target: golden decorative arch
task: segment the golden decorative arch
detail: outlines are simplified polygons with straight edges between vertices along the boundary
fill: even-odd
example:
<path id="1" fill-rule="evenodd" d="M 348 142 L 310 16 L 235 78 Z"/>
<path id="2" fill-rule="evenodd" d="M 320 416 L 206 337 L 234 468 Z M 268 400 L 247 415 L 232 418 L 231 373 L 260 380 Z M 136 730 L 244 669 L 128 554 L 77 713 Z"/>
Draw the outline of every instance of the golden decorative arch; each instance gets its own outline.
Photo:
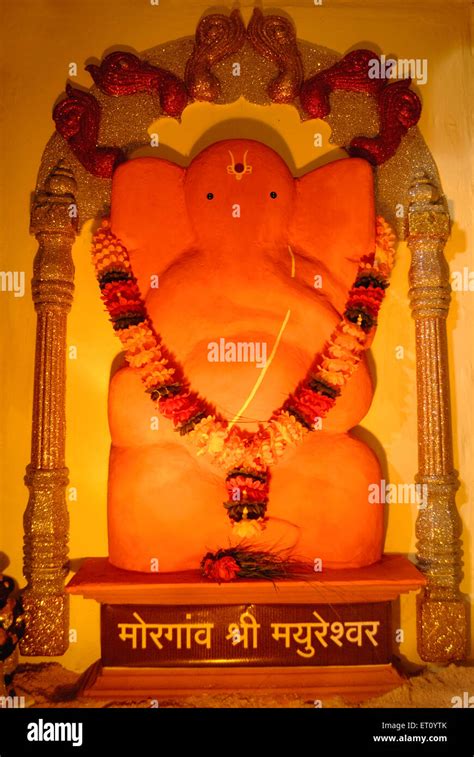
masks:
<path id="1" fill-rule="evenodd" d="M 74 289 L 73 241 L 86 220 L 107 213 L 114 167 L 139 148 L 150 146 L 149 126 L 159 116 L 178 118 L 189 103 L 201 100 L 221 105 L 243 98 L 262 107 L 276 101 L 296 109 L 302 119 L 322 118 L 332 127 L 331 141 L 353 155 L 363 156 L 374 165 L 377 211 L 395 227 L 400 239 L 407 239 L 411 253 L 410 298 L 416 333 L 419 472 L 416 479 L 428 492 L 427 507 L 419 512 L 416 527 L 418 564 L 429 582 L 418 598 L 418 647 L 421 658 L 428 661 L 460 660 L 465 656 L 467 640 L 467 610 L 459 590 L 461 573 L 460 522 L 454 499 L 458 481 L 453 463 L 446 321 L 450 300 L 449 273 L 443 250 L 450 231 L 450 221 L 436 166 L 416 124 L 421 106 L 407 79 L 394 82 L 369 79 L 366 66 L 376 53 L 356 49 L 345 56 L 299 39 L 287 16 L 265 15 L 257 8 L 246 28 L 239 12 L 204 15 L 194 35 L 136 54 L 114 51 L 98 65 L 87 66 L 95 84 L 87 91 L 69 86 L 53 113 L 57 129 L 46 146 L 41 161 L 31 217 L 31 230 L 39 244 L 33 270 L 33 296 L 37 318 L 31 461 L 24 477 L 30 493 L 24 519 L 24 573 L 28 584 L 22 592 L 28 626 L 20 647 L 25 655 L 61 655 L 67 650 L 69 610 L 64 584 L 67 573 L 68 514 L 65 495 L 68 478 L 65 456 L 66 326 Z"/>

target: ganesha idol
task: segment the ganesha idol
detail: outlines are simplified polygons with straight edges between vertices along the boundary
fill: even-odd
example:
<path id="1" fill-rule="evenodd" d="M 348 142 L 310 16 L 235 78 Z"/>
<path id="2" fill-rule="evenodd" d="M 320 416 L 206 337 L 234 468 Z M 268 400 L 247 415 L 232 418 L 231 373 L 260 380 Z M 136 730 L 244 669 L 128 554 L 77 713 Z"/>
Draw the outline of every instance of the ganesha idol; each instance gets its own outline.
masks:
<path id="1" fill-rule="evenodd" d="M 276 553 L 280 551 L 311 563 L 320 559 L 323 568 L 345 569 L 369 565 L 381 559 L 383 543 L 383 511 L 368 495 L 370 484 L 381 480 L 380 464 L 372 450 L 349 432 L 366 416 L 374 392 L 366 359 L 391 264 L 393 237 L 387 223 L 375 217 L 372 169 L 360 158 L 337 160 L 295 179 L 282 158 L 266 145 L 253 140 L 235 139 L 217 142 L 199 153 L 186 169 L 166 160 L 145 157 L 129 160 L 114 172 L 110 217 L 95 234 L 93 255 L 102 295 L 129 362 L 111 377 L 109 397 L 109 420 L 112 440 L 108 492 L 109 560 L 122 569 L 149 572 L 157 564 L 161 573 L 198 568 L 205 551 L 246 544 Z"/>

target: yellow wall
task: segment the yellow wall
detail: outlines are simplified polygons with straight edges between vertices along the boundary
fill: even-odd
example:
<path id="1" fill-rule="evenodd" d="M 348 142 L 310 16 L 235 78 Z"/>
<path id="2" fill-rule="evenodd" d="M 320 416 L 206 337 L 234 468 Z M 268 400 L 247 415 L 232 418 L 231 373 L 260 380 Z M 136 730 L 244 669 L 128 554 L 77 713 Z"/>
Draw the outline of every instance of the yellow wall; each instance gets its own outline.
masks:
<path id="1" fill-rule="evenodd" d="M 105 50 L 122 45 L 140 51 L 172 39 L 192 34 L 206 3 L 196 0 L 163 0 L 154 8 L 145 0 L 21 0 L 2 0 L 2 75 L 5 94 L 1 104 L 1 270 L 25 270 L 29 279 L 36 243 L 28 234 L 29 204 L 43 148 L 52 132 L 51 108 L 64 89 L 69 63 L 76 62 L 80 71 L 74 83 L 89 87 L 91 78 L 82 70 L 88 58 L 101 58 Z M 419 89 L 424 105 L 420 128 L 437 163 L 455 221 L 446 255 L 453 271 L 474 265 L 467 248 L 472 239 L 468 129 L 468 2 L 348 2 L 325 0 L 320 8 L 308 0 L 294 0 L 278 6 L 293 16 L 299 36 L 343 53 L 350 48 L 368 46 L 405 58 L 428 59 L 428 83 Z M 77 502 L 71 502 L 71 559 L 106 554 L 106 488 L 109 439 L 106 412 L 106 392 L 111 361 L 117 352 L 117 343 L 100 304 L 89 258 L 90 222 L 75 247 L 76 297 L 69 323 L 68 344 L 77 346 L 78 359 L 68 361 L 68 433 L 67 456 L 72 486 L 77 488 Z M 9 557 L 8 573 L 22 581 L 22 516 L 28 496 L 22 480 L 28 459 L 32 394 L 35 317 L 28 291 L 23 299 L 0 293 L 2 348 L 2 530 L 0 546 Z M 380 377 L 374 403 L 364 424 L 384 447 L 392 483 L 411 482 L 416 471 L 415 361 L 413 327 L 407 301 L 408 252 L 403 244 L 399 249 L 398 262 L 373 351 Z M 456 464 L 461 473 L 462 485 L 458 499 L 465 530 L 466 575 L 462 588 L 472 592 L 470 544 L 474 522 L 468 503 L 473 488 L 472 381 L 473 292 L 457 292 L 448 323 L 450 345 Z M 99 656 L 98 608 L 92 601 L 72 599 L 71 625 L 79 636 L 62 661 L 73 669 L 80 670 Z M 213 119 L 209 105 L 194 105 L 186 111 L 181 125 L 168 120 L 159 123 L 160 142 L 186 154 Z M 291 109 L 274 105 L 262 114 L 288 143 L 300 169 L 315 156 L 311 138 L 315 126 L 305 123 L 295 140 L 296 116 Z M 391 505 L 385 550 L 413 554 L 415 509 L 408 505 Z M 402 604 L 403 654 L 415 661 L 414 600 L 409 598 Z M 252 116 L 255 106 L 223 106 L 218 117 Z M 253 2 L 241 2 L 244 18 L 249 19 Z M 395 346 L 405 347 L 405 360 L 395 360 Z M 319 126 L 327 148 L 328 128 Z M 262 6 L 276 8 L 274 0 Z"/>

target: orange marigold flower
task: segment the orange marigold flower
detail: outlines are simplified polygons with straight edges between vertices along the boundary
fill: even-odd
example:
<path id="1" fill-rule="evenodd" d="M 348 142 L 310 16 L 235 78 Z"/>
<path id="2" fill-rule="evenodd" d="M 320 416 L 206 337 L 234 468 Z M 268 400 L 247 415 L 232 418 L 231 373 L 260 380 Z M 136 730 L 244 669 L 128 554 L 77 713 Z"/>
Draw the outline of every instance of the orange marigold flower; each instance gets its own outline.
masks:
<path id="1" fill-rule="evenodd" d="M 334 345 L 340 346 L 342 348 L 348 351 L 352 354 L 356 354 L 362 351 L 363 347 L 357 339 L 357 338 L 349 334 L 344 333 L 338 330 L 333 340 Z"/>
<path id="2" fill-rule="evenodd" d="M 150 348 L 156 345 L 157 341 L 152 329 L 145 322 L 137 325 L 132 325 L 125 329 L 119 331 L 119 337 L 123 345 L 127 349 L 132 349 L 137 347 L 142 348 Z"/>
<path id="3" fill-rule="evenodd" d="M 385 265 L 388 269 L 388 273 L 392 268 L 394 263 L 394 259 L 396 239 L 395 235 L 391 227 L 382 217 L 378 216 L 376 220 L 376 241 L 375 264 L 379 269 L 381 265 Z"/>
<path id="4" fill-rule="evenodd" d="M 348 374 L 352 372 L 353 366 L 345 361 L 324 357 L 322 361 L 322 367 L 331 372 L 338 372 Z"/>
<path id="5" fill-rule="evenodd" d="M 326 370 L 325 368 L 320 368 L 317 373 L 317 377 L 328 383 L 333 386 L 340 387 L 344 385 L 346 381 L 346 379 L 342 373 L 338 373 Z"/>
<path id="6" fill-rule="evenodd" d="M 363 329 L 357 324 L 353 323 L 345 318 L 344 318 L 340 327 L 342 332 L 349 335 L 354 337 L 358 340 L 361 345 L 366 341 L 366 335 Z"/>
<path id="7" fill-rule="evenodd" d="M 158 348 L 153 348 L 151 349 L 145 349 L 141 351 L 134 352 L 128 351 L 126 356 L 129 363 L 132 367 L 140 367 L 152 364 L 155 360 L 160 364 L 161 352 Z"/>
<path id="8" fill-rule="evenodd" d="M 160 369 L 156 368 L 150 372 L 146 371 L 146 376 L 142 375 L 145 373 L 144 369 L 140 369 L 140 374 L 146 390 L 151 389 L 160 385 L 169 383 L 176 371 L 172 368 L 164 368 Z"/>
<path id="9" fill-rule="evenodd" d="M 352 352 L 347 349 L 335 344 L 330 344 L 327 349 L 326 353 L 329 357 L 342 360 L 350 364 L 355 364 L 359 358 Z"/>

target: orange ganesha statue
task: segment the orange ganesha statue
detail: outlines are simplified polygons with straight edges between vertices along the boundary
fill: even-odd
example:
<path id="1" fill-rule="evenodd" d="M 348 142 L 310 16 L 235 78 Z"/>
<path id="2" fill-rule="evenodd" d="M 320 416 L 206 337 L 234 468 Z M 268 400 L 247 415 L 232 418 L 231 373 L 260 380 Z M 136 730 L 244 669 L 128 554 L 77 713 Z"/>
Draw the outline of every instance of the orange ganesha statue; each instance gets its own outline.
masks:
<path id="1" fill-rule="evenodd" d="M 374 321 L 353 317 L 347 303 L 351 291 L 383 296 L 383 289 L 354 289 L 354 282 L 375 249 L 376 227 L 372 169 L 360 158 L 337 160 L 295 179 L 282 158 L 267 146 L 254 140 L 235 139 L 218 142 L 200 152 L 186 169 L 160 158 L 137 158 L 120 165 L 113 178 L 111 214 L 96 242 L 96 259 L 106 260 L 101 252 L 107 234 L 127 251 L 129 287 L 138 286 L 149 321 L 127 315 L 128 334 L 141 340 L 141 351 L 159 361 L 163 391 L 151 389 L 152 371 L 144 379 L 142 357 L 117 370 L 110 381 L 109 416 L 111 438 L 108 497 L 109 559 L 119 568 L 149 572 L 154 560 L 164 572 L 197 568 L 205 551 L 246 543 L 274 551 L 284 550 L 305 561 L 321 560 L 325 568 L 363 567 L 380 559 L 383 546 L 383 507 L 369 500 L 369 485 L 382 479 L 379 463 L 371 449 L 349 432 L 366 416 L 374 391 L 364 352 L 373 337 Z M 310 418 L 295 389 L 311 371 L 316 356 L 327 355 L 311 385 L 327 411 Z M 200 407 L 176 431 L 176 408 L 184 381 L 190 381 L 186 401 Z M 110 258 L 101 289 L 120 286 Z M 226 459 L 230 503 L 225 506 L 224 474 L 217 457 Z M 160 415 L 152 400 L 175 411 Z M 121 288 L 120 303 L 129 290 Z"/>

